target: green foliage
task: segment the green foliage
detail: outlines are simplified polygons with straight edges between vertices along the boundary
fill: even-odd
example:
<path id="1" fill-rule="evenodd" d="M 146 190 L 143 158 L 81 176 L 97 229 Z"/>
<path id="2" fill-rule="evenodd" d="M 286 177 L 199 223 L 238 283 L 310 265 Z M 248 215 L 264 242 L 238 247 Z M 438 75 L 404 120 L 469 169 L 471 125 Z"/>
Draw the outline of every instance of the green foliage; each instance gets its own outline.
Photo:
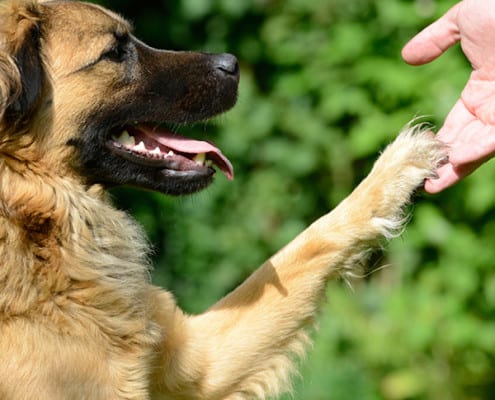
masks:
<path id="1" fill-rule="evenodd" d="M 128 190 L 115 191 L 117 203 L 131 211 L 144 224 L 156 248 L 154 280 L 175 292 L 182 307 L 191 312 L 201 311 L 245 278 L 253 269 L 316 218 L 325 213 L 347 195 L 368 170 L 379 152 L 411 118 L 428 115 L 420 120 L 439 126 L 457 98 L 470 71 L 459 49 L 452 50 L 430 65 L 414 68 L 400 60 L 401 47 L 412 36 L 454 3 L 446 0 L 246 0 L 108 1 L 104 3 L 133 19 L 138 36 L 158 47 L 235 53 L 240 58 L 242 74 L 239 103 L 233 111 L 196 131 L 206 131 L 232 160 L 236 168 L 236 180 L 232 183 L 219 176 L 216 183 L 203 193 L 187 198 L 177 199 Z M 413 218 L 405 234 L 390 245 L 387 256 L 376 265 L 391 265 L 354 284 L 353 291 L 341 282 L 330 285 L 314 349 L 310 353 L 293 398 L 311 400 L 490 399 L 495 391 L 495 175 L 495 164 L 489 163 L 467 180 L 439 195 L 419 198 Z"/>

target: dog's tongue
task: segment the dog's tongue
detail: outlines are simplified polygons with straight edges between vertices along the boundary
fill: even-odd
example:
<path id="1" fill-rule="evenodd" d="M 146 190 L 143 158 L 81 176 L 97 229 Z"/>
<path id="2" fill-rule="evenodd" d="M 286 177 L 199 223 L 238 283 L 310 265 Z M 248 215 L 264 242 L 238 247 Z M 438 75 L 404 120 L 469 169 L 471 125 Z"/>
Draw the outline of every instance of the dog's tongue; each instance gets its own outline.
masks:
<path id="1" fill-rule="evenodd" d="M 232 164 L 226 156 L 215 146 L 209 142 L 190 139 L 179 135 L 171 131 L 161 128 L 154 128 L 139 126 L 140 130 L 144 131 L 147 135 L 157 142 L 175 152 L 189 154 L 200 154 L 204 153 L 207 155 L 207 159 L 211 159 L 214 163 L 223 173 L 229 180 L 233 180 L 234 176 L 234 170 Z"/>

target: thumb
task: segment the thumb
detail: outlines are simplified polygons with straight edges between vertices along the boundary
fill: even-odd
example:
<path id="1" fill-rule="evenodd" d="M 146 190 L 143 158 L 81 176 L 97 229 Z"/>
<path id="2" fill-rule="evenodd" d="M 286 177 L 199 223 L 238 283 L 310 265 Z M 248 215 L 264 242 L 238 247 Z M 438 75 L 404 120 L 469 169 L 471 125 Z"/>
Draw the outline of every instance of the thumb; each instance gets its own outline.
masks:
<path id="1" fill-rule="evenodd" d="M 460 40 L 460 34 L 457 22 L 457 17 L 461 3 L 458 3 L 439 19 L 428 26 L 419 33 L 405 45 L 402 51 L 402 56 L 405 61 L 412 65 L 419 65 L 427 63 L 435 59 L 445 52 L 450 47 Z"/>

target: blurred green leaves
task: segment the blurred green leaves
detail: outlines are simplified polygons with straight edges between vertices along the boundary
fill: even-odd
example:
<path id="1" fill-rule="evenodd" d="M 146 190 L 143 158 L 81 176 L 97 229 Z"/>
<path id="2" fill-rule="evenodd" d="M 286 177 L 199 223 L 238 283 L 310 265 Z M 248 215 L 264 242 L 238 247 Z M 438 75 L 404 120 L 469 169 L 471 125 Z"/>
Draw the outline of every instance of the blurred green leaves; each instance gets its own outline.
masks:
<path id="1" fill-rule="evenodd" d="M 235 53 L 240 59 L 242 75 L 239 101 L 235 109 L 215 121 L 195 127 L 196 134 L 215 141 L 234 162 L 237 177 L 232 184 L 219 175 L 215 184 L 204 192 L 181 200 L 129 190 L 115 191 L 117 203 L 130 211 L 144 224 L 156 249 L 154 281 L 175 292 L 180 304 L 189 312 L 200 312 L 241 281 L 261 263 L 317 217 L 327 212 L 352 190 L 366 173 L 383 147 L 414 117 L 438 127 L 456 100 L 470 71 L 458 47 L 425 67 L 410 67 L 401 60 L 400 51 L 405 42 L 454 3 L 446 0 L 226 0 L 124 1 L 108 0 L 103 2 L 133 19 L 138 36 L 155 46 L 173 49 L 188 49 Z M 341 282 L 331 283 L 321 315 L 320 327 L 293 398 L 308 400 L 420 400 L 474 400 L 494 398 L 495 380 L 495 165 L 492 161 L 457 186 L 435 196 L 421 196 L 413 208 L 414 216 L 404 235 L 391 243 L 385 257 L 373 266 L 390 265 L 353 284 L 353 290 Z"/>

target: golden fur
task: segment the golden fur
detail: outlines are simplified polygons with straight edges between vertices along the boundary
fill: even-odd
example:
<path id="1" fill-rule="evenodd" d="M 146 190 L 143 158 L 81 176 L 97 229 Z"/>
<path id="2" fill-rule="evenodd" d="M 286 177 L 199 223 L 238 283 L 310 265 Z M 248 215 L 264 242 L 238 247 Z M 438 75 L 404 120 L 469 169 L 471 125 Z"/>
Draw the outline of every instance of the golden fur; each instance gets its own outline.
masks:
<path id="1" fill-rule="evenodd" d="M 184 315 L 168 292 L 150 285 L 146 241 L 141 230 L 128 215 L 114 208 L 104 195 L 105 184 L 92 182 L 79 168 L 79 149 L 69 144 L 80 139 L 82 129 L 100 110 L 123 106 L 119 101 L 131 88 L 115 84 L 126 73 L 120 63 L 93 63 L 109 39 L 102 27 L 127 32 L 130 26 L 120 17 L 98 6 L 72 2 L 37 2 L 33 0 L 12 0 L 1 3 L 0 16 L 0 398 L 4 400 L 121 399 L 264 399 L 289 390 L 294 357 L 301 356 L 309 340 L 308 334 L 328 279 L 352 272 L 370 248 L 399 230 L 403 221 L 402 210 L 414 190 L 433 172 L 445 153 L 431 134 L 407 129 L 384 153 L 363 183 L 331 213 L 322 217 L 258 269 L 244 284 L 199 316 Z"/>

